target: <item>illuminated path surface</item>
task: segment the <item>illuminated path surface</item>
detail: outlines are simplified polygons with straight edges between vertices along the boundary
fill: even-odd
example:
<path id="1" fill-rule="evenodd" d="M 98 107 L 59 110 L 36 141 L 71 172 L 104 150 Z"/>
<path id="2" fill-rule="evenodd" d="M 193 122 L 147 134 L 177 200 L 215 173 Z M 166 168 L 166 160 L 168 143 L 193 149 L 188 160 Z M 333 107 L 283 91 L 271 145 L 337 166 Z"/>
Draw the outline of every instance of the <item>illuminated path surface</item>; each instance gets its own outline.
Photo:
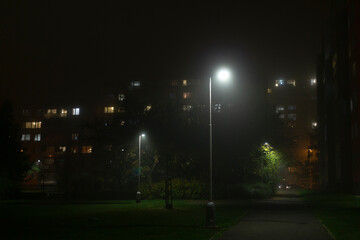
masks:
<path id="1" fill-rule="evenodd" d="M 295 192 L 289 191 L 281 191 L 275 197 L 270 200 L 254 202 L 249 211 L 238 224 L 225 233 L 219 240 L 281 240 L 285 239 L 296 240 L 334 240 L 321 223 L 311 212 L 310 207 L 305 206 Z"/>

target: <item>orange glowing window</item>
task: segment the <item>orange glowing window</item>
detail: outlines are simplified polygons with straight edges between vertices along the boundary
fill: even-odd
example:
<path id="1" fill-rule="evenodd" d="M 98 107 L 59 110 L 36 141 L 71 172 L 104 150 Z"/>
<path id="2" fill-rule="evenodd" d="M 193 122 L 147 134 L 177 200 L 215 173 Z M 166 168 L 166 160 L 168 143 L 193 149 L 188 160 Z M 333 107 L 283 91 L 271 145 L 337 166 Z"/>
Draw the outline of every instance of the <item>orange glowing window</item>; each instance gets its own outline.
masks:
<path id="1" fill-rule="evenodd" d="M 288 167 L 288 172 L 293 172 L 291 173 L 296 172 L 296 168 L 294 167 Z"/>
<path id="2" fill-rule="evenodd" d="M 191 97 L 191 93 L 189 92 L 183 92 L 183 99 L 187 99 Z"/>
<path id="3" fill-rule="evenodd" d="M 92 152 L 92 146 L 83 146 L 82 149 L 82 153 L 87 154 L 93 153 Z"/>
<path id="4" fill-rule="evenodd" d="M 104 113 L 114 113 L 114 107 L 113 106 L 109 106 L 104 108 Z"/>
<path id="5" fill-rule="evenodd" d="M 41 128 L 41 121 L 37 121 L 39 122 L 26 122 L 25 124 L 25 128 Z"/>

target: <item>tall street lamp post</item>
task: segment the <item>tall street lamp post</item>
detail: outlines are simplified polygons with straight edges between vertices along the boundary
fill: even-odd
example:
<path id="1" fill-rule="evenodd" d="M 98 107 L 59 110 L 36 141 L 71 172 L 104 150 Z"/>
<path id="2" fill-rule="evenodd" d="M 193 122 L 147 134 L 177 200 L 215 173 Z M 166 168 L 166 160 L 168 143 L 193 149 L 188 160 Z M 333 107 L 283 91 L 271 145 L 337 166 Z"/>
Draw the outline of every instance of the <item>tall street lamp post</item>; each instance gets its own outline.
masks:
<path id="1" fill-rule="evenodd" d="M 207 203 L 206 210 L 206 221 L 205 226 L 211 228 L 216 228 L 215 208 L 215 204 L 213 201 L 213 183 L 212 178 L 213 180 L 212 173 L 212 159 L 212 127 L 212 80 L 210 76 L 209 81 L 209 132 L 210 138 L 209 142 L 210 170 L 210 185 L 209 202 Z M 230 78 L 230 73 L 228 70 L 224 69 L 218 72 L 217 79 L 223 82 L 226 81 Z"/>
<path id="2" fill-rule="evenodd" d="M 139 134 L 139 144 L 138 161 L 138 189 L 136 195 L 136 203 L 140 203 L 141 201 L 140 183 L 141 172 L 140 168 L 141 160 L 141 143 L 142 137 L 145 137 L 145 134 L 141 134 L 140 136 Z"/>

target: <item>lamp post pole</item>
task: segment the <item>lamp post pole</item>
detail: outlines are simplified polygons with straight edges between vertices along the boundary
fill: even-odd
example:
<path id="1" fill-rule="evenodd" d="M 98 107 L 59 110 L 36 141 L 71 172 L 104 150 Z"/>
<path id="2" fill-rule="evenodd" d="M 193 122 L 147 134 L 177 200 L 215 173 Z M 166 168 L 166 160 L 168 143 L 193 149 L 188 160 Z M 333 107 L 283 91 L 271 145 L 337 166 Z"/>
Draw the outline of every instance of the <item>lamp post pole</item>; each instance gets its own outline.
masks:
<path id="1" fill-rule="evenodd" d="M 140 169 L 141 163 L 141 138 L 146 135 L 142 134 L 140 135 L 139 136 L 139 144 L 138 161 L 138 188 L 136 196 L 136 203 L 140 203 L 141 201 L 140 183 L 141 171 L 141 167 Z"/>
<path id="2" fill-rule="evenodd" d="M 210 137 L 209 143 L 210 153 L 209 151 L 210 161 L 210 195 L 209 202 L 213 202 L 212 189 L 212 101 L 211 97 L 212 93 L 211 84 L 211 76 L 209 79 L 209 139 Z"/>
<path id="3" fill-rule="evenodd" d="M 212 80 L 210 76 L 209 81 L 209 138 L 210 136 L 209 145 L 209 150 L 210 164 L 209 168 L 210 170 L 209 174 L 210 178 L 210 185 L 209 202 L 207 203 L 206 210 L 206 221 L 205 226 L 211 228 L 216 228 L 215 209 L 215 204 L 213 201 L 212 171 L 212 105 L 211 92 L 212 88 L 211 83 Z"/>
<path id="4" fill-rule="evenodd" d="M 209 228 L 216 228 L 215 205 L 213 201 L 213 166 L 212 139 L 212 86 L 212 79 L 210 76 L 209 81 L 209 139 L 209 155 L 210 159 L 209 164 L 210 162 L 209 170 L 210 170 L 209 174 L 210 178 L 209 184 L 210 182 L 209 202 L 207 203 L 206 210 L 206 219 L 205 226 Z M 222 70 L 218 72 L 217 77 L 218 80 L 224 81 L 228 80 L 230 76 L 230 72 L 226 69 L 222 69 Z"/>

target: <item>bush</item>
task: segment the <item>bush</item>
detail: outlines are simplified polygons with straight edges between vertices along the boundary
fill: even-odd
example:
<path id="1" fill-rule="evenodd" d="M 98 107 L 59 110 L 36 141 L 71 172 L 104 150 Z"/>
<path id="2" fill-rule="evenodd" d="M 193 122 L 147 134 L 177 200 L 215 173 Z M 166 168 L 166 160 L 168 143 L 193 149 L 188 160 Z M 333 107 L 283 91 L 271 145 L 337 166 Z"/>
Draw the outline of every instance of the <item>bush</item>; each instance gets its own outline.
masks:
<path id="1" fill-rule="evenodd" d="M 177 178 L 172 180 L 172 195 L 173 199 L 200 199 L 204 197 L 204 185 L 200 181 L 196 180 L 191 180 L 181 179 Z M 141 190 L 142 198 L 147 199 L 165 199 L 165 181 L 161 181 L 156 183 L 151 186 L 147 184 L 141 184 Z"/>
<path id="2" fill-rule="evenodd" d="M 228 198 L 241 199 L 259 199 L 268 198 L 272 196 L 274 192 L 274 188 L 272 184 L 259 183 L 249 184 L 241 183 L 243 184 L 240 184 L 232 185 L 228 187 L 227 192 Z"/>
<path id="3" fill-rule="evenodd" d="M 17 194 L 19 189 L 18 185 L 9 179 L 9 178 L 1 176 L 0 179 L 0 199 L 2 199 L 8 197 L 12 197 Z"/>

